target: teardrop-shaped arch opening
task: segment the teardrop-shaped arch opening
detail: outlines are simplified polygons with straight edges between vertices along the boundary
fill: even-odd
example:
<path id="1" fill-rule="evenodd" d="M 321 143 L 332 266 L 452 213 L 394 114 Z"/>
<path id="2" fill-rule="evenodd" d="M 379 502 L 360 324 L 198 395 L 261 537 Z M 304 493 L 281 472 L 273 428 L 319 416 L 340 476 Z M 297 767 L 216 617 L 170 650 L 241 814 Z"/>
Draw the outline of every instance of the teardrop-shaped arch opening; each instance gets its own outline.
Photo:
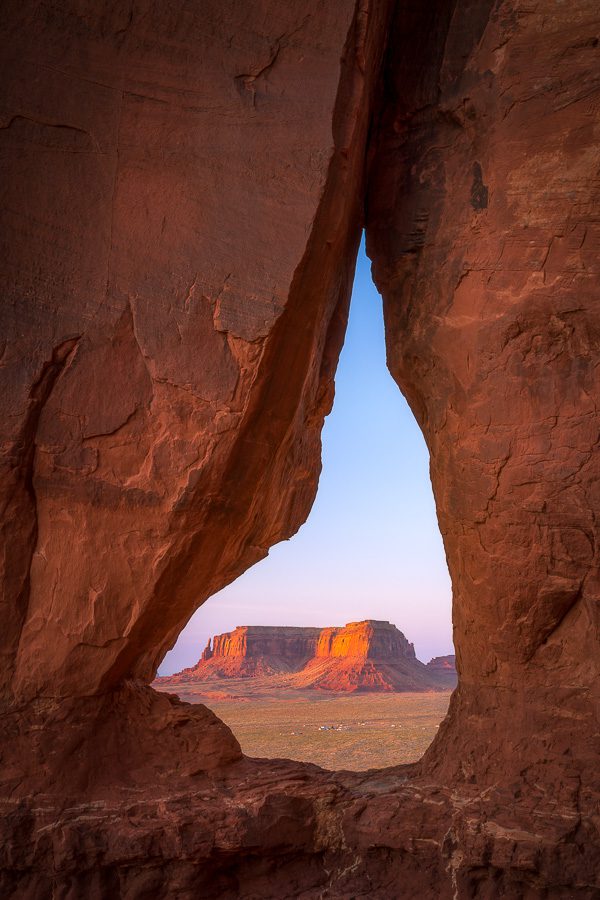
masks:
<path id="1" fill-rule="evenodd" d="M 274 546 L 267 557 L 209 600 L 195 613 L 161 666 L 158 686 L 178 692 L 183 699 L 205 703 L 233 728 L 248 756 L 288 757 L 336 768 L 367 768 L 417 760 L 431 742 L 446 711 L 455 680 L 451 631 L 451 587 L 431 489 L 427 448 L 414 416 L 387 370 L 381 300 L 373 283 L 363 243 L 358 257 L 348 329 L 336 377 L 336 398 L 323 432 L 322 470 L 317 497 L 307 522 L 292 539 Z"/>

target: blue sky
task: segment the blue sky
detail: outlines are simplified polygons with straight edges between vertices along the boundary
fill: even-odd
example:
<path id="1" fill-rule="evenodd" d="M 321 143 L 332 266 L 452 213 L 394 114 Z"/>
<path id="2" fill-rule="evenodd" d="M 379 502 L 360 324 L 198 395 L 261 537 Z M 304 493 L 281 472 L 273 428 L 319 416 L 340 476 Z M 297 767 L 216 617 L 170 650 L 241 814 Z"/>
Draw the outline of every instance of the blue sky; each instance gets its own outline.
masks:
<path id="1" fill-rule="evenodd" d="M 208 601 L 195 613 L 159 670 L 165 675 L 195 663 L 210 636 L 245 624 L 328 626 L 369 618 L 391 620 L 415 645 L 417 656 L 423 660 L 453 652 L 451 622 L 451 587 L 433 502 L 426 445 L 409 407 L 386 368 L 381 299 L 374 286 L 363 244 L 358 258 L 348 329 L 337 373 L 335 403 L 323 430 L 323 467 L 316 501 L 306 523 L 292 539 L 274 546 L 266 558 Z"/>

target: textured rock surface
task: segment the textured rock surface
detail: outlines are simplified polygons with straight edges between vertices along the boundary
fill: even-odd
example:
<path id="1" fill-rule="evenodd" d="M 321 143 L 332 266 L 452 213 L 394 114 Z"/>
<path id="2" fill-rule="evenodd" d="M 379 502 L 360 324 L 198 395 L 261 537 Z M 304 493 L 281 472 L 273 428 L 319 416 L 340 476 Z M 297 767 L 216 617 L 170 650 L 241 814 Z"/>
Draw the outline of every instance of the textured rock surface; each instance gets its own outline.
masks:
<path id="1" fill-rule="evenodd" d="M 579 818 L 575 785 L 552 797 L 542 785 L 532 789 L 527 798 L 535 812 L 535 830 L 530 830 L 530 818 L 511 790 L 496 786 L 483 791 L 476 785 L 444 786 L 422 778 L 414 765 L 363 773 L 326 772 L 314 766 L 283 761 L 245 759 L 217 772 L 176 779 L 165 796 L 164 782 L 147 791 L 107 789 L 63 798 L 43 795 L 35 806 L 8 800 L 1 801 L 3 833 L 11 838 L 1 844 L 0 888 L 3 896 L 38 897 L 66 896 L 111 898 L 170 897 L 177 893 L 188 900 L 199 896 L 216 900 L 337 897 L 387 899 L 393 897 L 449 899 L 477 897 L 596 900 L 598 856 L 593 832 Z"/>
<path id="2" fill-rule="evenodd" d="M 451 671 L 455 670 L 455 654 L 440 656 L 432 658 L 427 664 L 427 667 L 433 670 L 440 671 Z"/>
<path id="3" fill-rule="evenodd" d="M 27 1 L 4 9 L 0 146 L 5 174 L 2 190 L 1 422 L 2 590 L 2 895 L 10 897 L 358 897 L 597 898 L 600 891 L 599 782 L 598 442 L 599 28 L 597 0 L 437 0 L 423 5 L 399 1 L 391 27 L 386 3 L 203 2 L 178 5 Z M 147 680 L 195 607 L 298 527 L 311 505 L 319 469 L 319 434 L 341 342 L 364 193 L 364 150 L 370 123 L 367 207 L 368 245 L 385 305 L 389 364 L 424 430 L 455 598 L 454 624 L 460 682 L 439 739 L 419 766 L 360 776 L 240 759 L 236 740 L 211 715 L 157 695 L 134 679 Z M 387 33 L 391 37 L 386 75 L 372 120 L 370 99 Z"/>
<path id="4" fill-rule="evenodd" d="M 196 666 L 186 669 L 175 675 L 159 679 L 163 683 L 175 683 L 179 680 L 194 678 L 200 679 L 213 677 L 220 678 L 253 676 L 295 671 L 300 670 L 313 655 L 322 629 L 317 628 L 264 626 L 238 626 L 234 631 L 214 636 L 209 642 Z"/>
<path id="5" fill-rule="evenodd" d="M 426 667 L 429 673 L 434 675 L 437 681 L 441 684 L 451 688 L 455 687 L 457 683 L 456 663 L 456 659 L 454 654 L 434 658 L 428 662 Z"/>
<path id="6" fill-rule="evenodd" d="M 366 620 L 365 621 L 349 623 L 340 628 L 327 628 L 322 631 L 317 644 L 315 656 L 329 658 L 361 657 L 385 661 L 401 657 L 413 660 L 416 659 L 414 647 L 395 626 L 386 621 Z"/>
<path id="7" fill-rule="evenodd" d="M 342 692 L 359 690 L 392 691 L 434 690 L 441 687 L 454 686 L 456 675 L 452 657 L 439 658 L 439 666 L 425 665 L 416 659 L 413 646 L 396 627 L 385 621 L 365 620 L 344 626 L 321 629 L 280 626 L 239 626 L 234 631 L 215 636 L 208 644 L 197 665 L 174 675 L 156 679 L 161 686 L 183 682 L 261 676 L 261 691 L 266 687 L 263 676 L 287 674 L 288 678 L 276 680 L 281 690 L 315 688 Z"/>
<path id="8" fill-rule="evenodd" d="M 460 683 L 449 716 L 425 762 L 430 772 L 489 780 L 519 776 L 525 783 L 565 779 L 597 793 L 600 681 L 598 528 L 600 307 L 598 303 L 600 183 L 598 7 L 586 0 L 571 6 L 510 3 L 457 3 L 445 42 L 434 47 L 435 29 L 430 32 L 431 69 L 424 73 L 410 29 L 421 29 L 428 14 L 410 15 L 399 6 L 386 82 L 386 105 L 372 153 L 367 235 L 376 281 L 384 297 L 388 363 L 421 425 L 431 456 L 431 474 L 454 593 L 453 623 Z M 440 27 L 442 5 L 430 12 Z"/>
<path id="9" fill-rule="evenodd" d="M 2 334 L 2 476 L 5 533 L 2 651 L 4 692 L 19 697 L 87 695 L 114 687 L 127 675 L 148 679 L 196 607 L 301 525 L 314 499 L 320 466 L 320 429 L 332 402 L 334 370 L 343 334 L 362 213 L 364 157 L 372 88 L 384 47 L 386 3 L 368 9 L 347 0 L 332 5 L 210 2 L 123 10 L 111 3 L 20 4 L 2 18 L 7 58 L 0 135 L 5 160 Z"/>
<path id="10" fill-rule="evenodd" d="M 414 647 L 394 625 L 384 621 L 367 620 L 362 622 L 349 623 L 344 628 L 328 628 L 323 630 L 319 638 L 314 659 L 310 660 L 294 681 L 297 687 L 339 691 L 406 691 L 433 690 L 440 687 L 441 681 L 415 657 Z"/>

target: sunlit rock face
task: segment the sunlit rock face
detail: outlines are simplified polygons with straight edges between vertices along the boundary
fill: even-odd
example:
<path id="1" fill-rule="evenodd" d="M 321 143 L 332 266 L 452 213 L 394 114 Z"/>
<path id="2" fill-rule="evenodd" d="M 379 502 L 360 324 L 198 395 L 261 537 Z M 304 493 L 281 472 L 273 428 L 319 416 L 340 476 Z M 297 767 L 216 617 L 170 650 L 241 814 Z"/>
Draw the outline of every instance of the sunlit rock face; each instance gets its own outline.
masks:
<path id="1" fill-rule="evenodd" d="M 439 690 L 442 685 L 436 674 L 429 671 L 425 665 L 416 658 L 414 647 L 394 625 L 386 621 L 366 620 L 347 624 L 341 628 L 327 628 L 321 632 L 314 657 L 297 677 L 298 686 L 343 692 L 365 691 L 382 692 Z"/>
<path id="2" fill-rule="evenodd" d="M 316 657 L 362 657 L 372 659 L 390 660 L 399 657 L 415 659 L 414 647 L 395 626 L 387 622 L 371 620 L 351 623 L 342 628 L 330 628 L 322 630 L 316 649 Z"/>
<path id="3" fill-rule="evenodd" d="M 448 657 L 443 658 L 445 665 L 425 665 L 416 659 L 414 647 L 395 626 L 386 621 L 366 620 L 341 627 L 319 628 L 280 626 L 239 626 L 234 631 L 214 636 L 209 642 L 197 664 L 174 675 L 157 679 L 161 686 L 185 682 L 232 678 L 259 678 L 259 689 L 266 686 L 263 676 L 286 676 L 277 680 L 277 686 L 284 691 L 298 689 L 316 689 L 342 692 L 363 691 L 406 691 L 439 690 L 456 684 L 456 672 Z"/>
<path id="4" fill-rule="evenodd" d="M 2 852 L 0 890 L 3 896 L 161 897 L 424 897 L 595 898 L 600 890 L 599 785 L 598 369 L 600 329 L 598 296 L 598 14 L 596 0 L 536 4 L 504 0 L 374 3 L 213 2 L 155 5 L 25 1 L 3 11 L 2 145 L 1 466 Z M 384 296 L 389 365 L 422 426 L 430 450 L 432 479 L 454 590 L 454 631 L 460 682 L 446 723 L 423 764 L 378 774 L 328 773 L 296 763 L 243 760 L 232 733 L 201 707 L 187 707 L 144 686 L 194 609 L 302 523 L 316 493 L 323 416 L 329 410 L 363 209 L 376 280 Z"/>

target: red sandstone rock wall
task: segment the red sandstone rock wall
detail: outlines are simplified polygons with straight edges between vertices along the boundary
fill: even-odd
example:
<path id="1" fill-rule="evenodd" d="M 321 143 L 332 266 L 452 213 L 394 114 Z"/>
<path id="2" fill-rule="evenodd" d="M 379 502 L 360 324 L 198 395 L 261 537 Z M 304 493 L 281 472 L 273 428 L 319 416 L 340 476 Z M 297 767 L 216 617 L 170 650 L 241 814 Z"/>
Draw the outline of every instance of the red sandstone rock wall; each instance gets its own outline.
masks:
<path id="1" fill-rule="evenodd" d="M 373 146 L 368 206 L 367 245 L 384 302 L 388 364 L 423 429 L 431 456 L 431 475 L 454 593 L 453 621 L 460 683 L 450 718 L 428 758 L 428 765 L 474 773 L 529 772 L 534 780 L 555 756 L 573 757 L 568 778 L 595 782 L 597 766 L 598 639 L 599 543 L 597 539 L 600 323 L 598 284 L 600 185 L 598 6 L 589 0 L 573 4 L 457 3 L 453 10 L 441 3 L 419 12 L 399 4 L 385 87 L 385 109 Z M 580 723 L 574 748 L 572 718 Z M 421 63 L 425 49 L 431 62 L 426 70 Z M 519 738 L 505 742 L 506 729 Z M 421 45 L 414 35 L 430 35 Z"/>
<path id="2" fill-rule="evenodd" d="M 316 649 L 316 657 L 362 657 L 372 659 L 393 660 L 399 657 L 415 658 L 414 646 L 410 644 L 399 630 L 388 622 L 368 620 L 361 622 L 349 623 L 342 628 L 328 628 L 322 630 Z"/>
<path id="3" fill-rule="evenodd" d="M 194 609 L 300 526 L 313 503 L 320 466 L 320 430 L 333 398 L 333 375 L 343 335 L 362 214 L 365 147 L 374 82 L 382 56 L 389 3 L 370 5 L 342 0 L 331 5 L 216 2 L 124 8 L 111 3 L 26 3 L 3 11 L 5 66 L 0 135 L 6 168 L 3 199 L 2 410 L 3 597 L 2 680 L 4 693 L 20 697 L 89 695 L 115 687 L 127 676 L 149 679 Z"/>
<path id="4" fill-rule="evenodd" d="M 413 646 L 395 626 L 383 621 L 367 620 L 362 622 L 350 623 L 343 628 L 324 629 L 319 639 L 315 656 L 294 679 L 295 687 L 345 692 L 364 691 L 385 692 L 435 690 L 449 686 L 445 679 L 440 679 L 416 658 Z"/>
<path id="5" fill-rule="evenodd" d="M 255 658 L 261 656 L 273 656 L 289 659 L 291 665 L 314 654 L 314 648 L 321 629 L 314 628 L 243 626 L 236 628 L 234 632 L 218 635 L 213 638 L 212 657 L 236 657 Z"/>
<path id="6" fill-rule="evenodd" d="M 267 626 L 239 626 L 234 631 L 213 636 L 197 664 L 175 675 L 159 679 L 163 683 L 176 683 L 183 680 L 201 680 L 205 678 L 228 678 L 271 675 L 277 673 L 299 671 L 313 655 L 322 629 Z"/>

